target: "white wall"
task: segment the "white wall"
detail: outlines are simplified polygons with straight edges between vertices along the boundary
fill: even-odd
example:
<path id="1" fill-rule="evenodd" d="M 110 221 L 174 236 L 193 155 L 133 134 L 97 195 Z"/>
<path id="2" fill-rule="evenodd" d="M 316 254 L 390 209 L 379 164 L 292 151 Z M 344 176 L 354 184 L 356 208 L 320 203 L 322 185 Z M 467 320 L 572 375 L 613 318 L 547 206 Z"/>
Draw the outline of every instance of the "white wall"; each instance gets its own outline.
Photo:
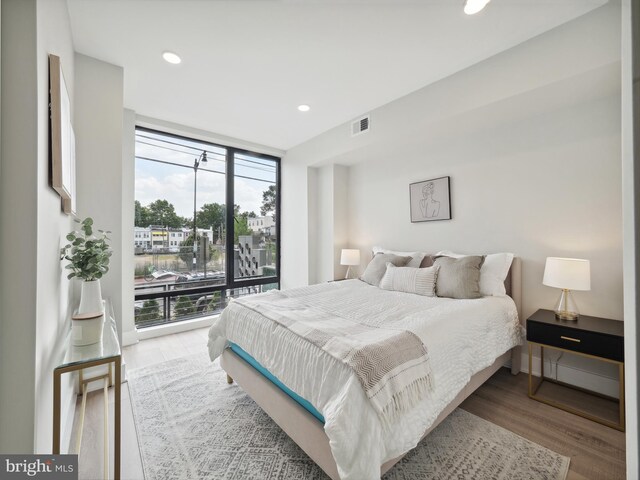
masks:
<path id="1" fill-rule="evenodd" d="M 281 270 L 281 288 L 288 288 L 308 284 L 315 268 L 315 261 L 309 262 L 309 245 L 315 247 L 314 235 L 310 236 L 309 231 L 313 232 L 316 226 L 309 223 L 310 206 L 313 206 L 313 199 L 309 197 L 315 193 L 315 181 L 313 173 L 309 178 L 306 165 L 294 162 L 288 162 L 285 157 L 282 162 L 281 167 L 282 178 L 281 183 L 281 205 L 282 219 L 281 230 L 281 255 L 282 259 Z"/>
<path id="2" fill-rule="evenodd" d="M 60 55 L 72 105 L 74 101 L 74 60 L 67 8 L 64 0 L 40 1 L 30 0 L 20 1 L 2 0 L 3 67 L 2 72 L 2 176 L 0 188 L 0 251 L 3 267 L 0 273 L 0 316 L 2 323 L 0 354 L 0 452 L 50 452 L 52 436 L 52 369 L 62 359 L 64 340 L 69 328 L 68 312 L 72 301 L 69 283 L 64 275 L 59 259 L 59 249 L 71 225 L 71 218 L 61 212 L 60 198 L 49 185 L 49 158 L 48 53 Z M 63 385 L 63 420 L 70 412 L 74 399 L 69 379 Z"/>
<path id="3" fill-rule="evenodd" d="M 333 219 L 334 225 L 333 252 L 333 279 L 344 278 L 348 267 L 340 265 L 341 250 L 344 248 L 350 248 L 349 231 L 350 216 L 349 199 L 349 168 L 341 165 L 334 165 L 333 199 L 334 209 Z M 352 267 L 353 272 L 360 271 L 358 267 Z"/>
<path id="4" fill-rule="evenodd" d="M 136 117 L 134 111 L 125 108 L 123 116 L 122 185 L 122 213 L 121 228 L 122 276 L 121 280 L 122 302 L 122 333 L 123 345 L 130 345 L 136 343 L 138 339 L 135 327 L 133 303 L 134 305 L 134 267 L 135 263 L 134 252 L 131 240 L 134 238 L 135 194 L 135 131 Z"/>
<path id="5" fill-rule="evenodd" d="M 591 259 L 593 289 L 589 292 L 573 292 L 582 312 L 622 319 L 622 273 L 620 135 L 620 96 L 607 97 L 520 120 L 503 123 L 500 118 L 500 108 L 487 108 L 458 117 L 460 123 L 470 119 L 483 127 L 475 132 L 459 131 L 463 137 L 433 144 L 418 138 L 397 148 L 394 153 L 370 151 L 368 161 L 351 166 L 349 186 L 350 238 L 353 245 L 369 255 L 371 246 L 378 243 L 393 249 L 433 252 L 448 249 L 464 253 L 511 251 L 523 259 L 523 313 L 528 316 L 540 307 L 552 308 L 559 292 L 541 284 L 546 256 L 565 256 Z M 451 176 L 452 221 L 411 223 L 409 219 L 408 185 L 413 182 L 444 176 Z M 512 98 L 514 108 L 520 108 L 527 99 Z"/>
<path id="6" fill-rule="evenodd" d="M 122 282 L 123 274 L 123 242 L 131 244 L 132 235 L 123 238 L 123 219 L 125 215 L 122 202 L 123 196 L 123 68 L 84 55 L 76 54 L 75 59 L 76 100 L 75 104 L 78 216 L 82 218 L 92 217 L 97 228 L 111 231 L 110 237 L 113 250 L 109 271 L 101 280 L 103 297 L 108 298 L 112 301 L 120 338 L 122 342 L 122 322 L 124 317 L 130 315 L 132 306 L 123 304 Z"/>
<path id="7" fill-rule="evenodd" d="M 283 164 L 292 170 L 304 165 L 323 172 L 331 164 L 348 165 L 348 245 L 361 249 L 365 259 L 375 243 L 388 248 L 434 252 L 446 248 L 466 253 L 501 251 L 512 251 L 523 258 L 524 315 L 529 315 L 538 308 L 552 308 L 559 292 L 541 284 L 545 256 L 588 257 L 592 262 L 592 291 L 575 293 L 583 313 L 623 319 L 622 280 L 622 235 L 620 87 L 620 5 L 614 2 L 458 73 L 371 112 L 371 132 L 352 138 L 346 123 L 288 151 Z M 447 175 L 451 176 L 453 221 L 410 224 L 408 185 L 412 182 Z M 283 231 L 283 258 L 298 265 L 325 263 L 328 239 L 318 237 L 318 247 L 308 252 L 291 248 L 290 230 Z M 614 372 L 595 364 L 563 358 L 561 372 L 585 370 L 606 376 L 599 389 L 616 392 Z M 334 200 L 328 190 L 315 192 L 316 212 L 326 211 Z M 311 209 L 296 218 L 296 222 L 318 222 Z M 287 198 L 284 211 L 294 202 L 298 211 L 304 198 Z"/>
<path id="8" fill-rule="evenodd" d="M 625 349 L 626 403 L 627 423 L 626 427 L 627 467 L 627 475 L 629 479 L 640 478 L 640 469 L 638 459 L 639 442 L 638 395 L 638 374 L 640 359 L 638 352 L 638 343 L 640 332 L 637 325 L 638 305 L 639 298 L 638 293 L 639 258 L 637 254 L 638 232 L 640 225 L 640 210 L 636 207 L 639 196 L 638 187 L 640 183 L 640 171 L 635 164 L 634 157 L 640 158 L 640 124 L 637 120 L 640 113 L 640 52 L 637 41 L 640 36 L 640 8 L 635 2 L 632 21 L 630 0 L 623 0 L 622 5 L 622 161 L 624 228 L 624 281 L 625 329 Z M 633 47 L 633 35 L 637 37 L 634 51 Z"/>
<path id="9" fill-rule="evenodd" d="M 340 265 L 340 258 L 341 248 L 348 248 L 348 219 L 349 211 L 347 202 L 348 182 L 348 168 L 341 165 L 329 164 L 317 168 L 309 167 L 308 171 L 309 179 L 308 183 L 316 182 L 311 187 L 312 193 L 309 197 L 310 206 L 309 225 L 314 227 L 310 235 L 315 245 L 309 250 L 315 253 L 311 258 L 315 260 L 310 267 L 309 283 L 318 283 L 343 278 L 347 268 Z"/>
<path id="10" fill-rule="evenodd" d="M 492 129 L 518 122 L 524 126 L 537 116 L 543 119 L 555 110 L 586 105 L 606 96 L 619 94 L 619 67 L 620 55 L 619 6 L 608 5 L 478 64 L 371 112 L 372 132 L 352 138 L 348 124 L 341 125 L 288 151 L 283 160 L 283 218 L 295 218 L 295 226 L 283 221 L 283 285 L 292 286 L 306 283 L 306 276 L 297 274 L 306 266 L 313 269 L 316 262 L 315 252 L 298 248 L 300 236 L 313 227 L 313 198 L 309 201 L 303 188 L 306 182 L 306 165 L 318 168 L 328 164 L 354 165 L 360 163 L 365 171 L 369 163 L 383 158 L 380 168 L 385 168 L 391 181 L 421 173 L 413 170 L 412 161 L 428 165 L 435 160 L 421 153 L 423 149 L 442 150 L 447 143 L 455 147 L 463 141 L 490 142 Z M 351 244 L 376 243 L 383 239 L 355 237 L 361 232 L 351 229 L 348 240 Z M 408 217 L 408 204 L 393 213 L 395 219 Z M 459 203 L 454 199 L 454 216 L 461 212 Z M 350 172 L 350 185 L 360 180 Z M 374 223 L 384 223 L 385 217 L 370 219 Z M 411 237 L 403 236 L 401 242 L 407 244 L 412 242 Z M 411 151 L 419 152 L 421 158 L 411 159 Z M 555 143 L 563 140 L 555 135 L 548 140 Z M 330 197 L 320 192 L 316 192 L 317 199 Z M 385 198 L 384 190 L 375 194 L 377 198 Z M 407 202 L 408 194 L 402 191 L 400 198 Z M 301 188 L 286 188 L 290 182 Z M 465 159 L 457 158 L 454 163 L 461 164 Z M 619 120 L 610 128 L 619 128 Z M 441 222 L 441 229 L 451 229 Z M 284 263 L 296 266 L 289 269 Z M 535 140 L 535 131 L 529 137 Z"/>
<path id="11" fill-rule="evenodd" d="M 29 452 L 34 450 L 35 372 L 36 294 L 34 285 L 37 273 L 35 252 L 37 247 L 37 175 L 38 171 L 37 148 L 37 97 L 36 32 L 36 1 L 2 0 L 2 72 L 2 119 L 0 195 L 0 253 L 3 267 L 0 271 L 0 318 L 2 325 L 0 340 L 0 451 L 7 453 Z M 15 242 L 15 225 L 19 225 L 23 241 Z M 22 44 L 21 50 L 8 46 Z"/>
<path id="12" fill-rule="evenodd" d="M 66 0 L 37 0 L 38 49 L 37 56 L 38 74 L 38 199 L 37 214 L 38 224 L 37 247 L 37 302 L 36 343 L 36 407 L 35 418 L 36 452 L 46 453 L 51 451 L 52 433 L 52 370 L 62 360 L 66 337 L 70 328 L 69 317 L 74 305 L 69 283 L 59 258 L 59 248 L 66 243 L 65 235 L 75 228 L 71 217 L 61 212 L 60 197 L 49 185 L 48 175 L 49 149 L 49 100 L 48 95 L 49 81 L 48 54 L 55 54 L 61 57 L 61 63 L 72 105 L 74 105 L 74 52 Z M 67 418 L 72 415 L 75 404 L 71 375 L 67 375 L 63 383 L 67 386 L 62 404 L 66 410 L 63 414 L 63 427 Z M 72 124 L 77 127 L 77 121 L 72 117 Z"/>

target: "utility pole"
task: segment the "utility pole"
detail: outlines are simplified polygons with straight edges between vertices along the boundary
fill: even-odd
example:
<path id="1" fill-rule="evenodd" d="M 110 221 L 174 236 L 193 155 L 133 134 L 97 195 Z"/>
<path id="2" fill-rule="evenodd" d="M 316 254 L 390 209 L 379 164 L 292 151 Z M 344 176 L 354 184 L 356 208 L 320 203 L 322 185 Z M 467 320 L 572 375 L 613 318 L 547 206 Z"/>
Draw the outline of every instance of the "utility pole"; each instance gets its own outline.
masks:
<path id="1" fill-rule="evenodd" d="M 192 270 L 197 274 L 197 241 L 196 206 L 197 182 L 197 172 L 201 162 L 206 164 L 207 160 L 207 155 L 206 151 L 203 151 L 198 158 L 195 159 L 194 164 L 194 193 L 193 216 L 193 255 Z"/>

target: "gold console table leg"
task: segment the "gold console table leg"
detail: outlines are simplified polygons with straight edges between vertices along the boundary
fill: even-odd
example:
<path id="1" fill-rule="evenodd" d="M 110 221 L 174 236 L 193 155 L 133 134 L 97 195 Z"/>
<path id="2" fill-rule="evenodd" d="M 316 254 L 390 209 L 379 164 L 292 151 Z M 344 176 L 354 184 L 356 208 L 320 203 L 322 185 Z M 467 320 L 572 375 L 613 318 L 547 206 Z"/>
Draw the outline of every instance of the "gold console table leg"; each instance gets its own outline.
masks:
<path id="1" fill-rule="evenodd" d="M 103 387 L 105 406 L 104 424 L 105 438 L 105 479 L 108 478 L 109 469 L 108 446 L 109 442 L 108 417 L 109 402 L 108 397 L 108 387 L 113 384 L 114 390 L 114 463 L 113 480 L 120 480 L 121 470 L 121 375 L 121 356 L 89 362 L 80 367 L 74 365 L 54 369 L 53 414 L 53 431 L 52 454 L 60 454 L 61 416 L 61 378 L 62 374 L 80 370 L 79 379 L 82 395 L 81 415 L 76 445 L 77 455 L 80 452 L 86 405 L 87 383 L 102 379 L 104 383 Z M 108 373 L 90 378 L 85 378 L 82 374 L 82 369 L 108 364 Z"/>

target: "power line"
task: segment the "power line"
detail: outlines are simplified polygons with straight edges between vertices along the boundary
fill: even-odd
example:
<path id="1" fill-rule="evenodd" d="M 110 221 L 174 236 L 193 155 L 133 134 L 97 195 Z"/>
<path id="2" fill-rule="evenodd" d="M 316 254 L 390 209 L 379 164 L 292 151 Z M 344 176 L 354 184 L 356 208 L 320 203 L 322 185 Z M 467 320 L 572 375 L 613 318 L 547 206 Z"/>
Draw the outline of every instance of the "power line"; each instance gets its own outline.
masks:
<path id="1" fill-rule="evenodd" d="M 185 165 L 169 162 L 162 160 L 145 157 L 140 156 L 136 155 L 135 158 L 141 160 L 159 163 L 165 164 L 177 167 L 185 168 L 193 170 L 192 166 Z M 248 176 L 235 174 L 233 178 L 240 178 L 262 182 L 264 183 L 275 184 L 274 181 L 251 177 Z M 199 171 L 200 170 L 223 175 L 226 175 L 226 173 L 199 167 Z"/>
<path id="2" fill-rule="evenodd" d="M 187 155 L 195 155 L 191 152 L 188 152 L 180 150 L 166 146 L 142 141 L 143 140 L 136 140 L 136 142 L 142 144 L 164 149 Z M 226 159 L 222 159 L 214 158 L 214 160 L 225 163 Z M 222 154 L 207 151 L 207 153 L 210 153 L 215 156 L 215 155 L 222 156 Z"/>
<path id="3" fill-rule="evenodd" d="M 178 146 L 194 150 L 198 152 L 205 151 L 215 156 L 223 156 L 222 153 L 205 149 L 201 149 L 187 145 L 147 136 L 139 134 L 136 134 L 137 137 L 144 138 L 150 140 Z M 253 168 L 275 173 L 276 168 L 274 164 L 263 163 L 258 160 L 252 160 L 239 155 L 234 158 L 236 162 L 241 161 L 258 165 L 263 167 L 267 167 L 267 169 L 260 169 L 256 167 L 244 166 L 247 168 Z M 135 140 L 139 143 L 155 147 L 162 148 L 180 153 L 183 153 L 189 155 L 193 155 L 194 153 L 175 149 L 166 146 L 140 141 L 142 140 Z M 226 162 L 226 159 L 215 158 L 215 161 Z"/>
<path id="4" fill-rule="evenodd" d="M 192 146 L 187 144 L 174 142 L 163 138 L 159 138 L 151 136 L 147 136 L 136 132 L 136 137 L 146 138 L 147 139 L 174 145 L 183 147 L 188 148 L 194 150 L 198 152 L 202 152 L 204 150 L 208 152 L 213 154 L 222 155 L 222 154 L 219 150 L 226 152 L 226 149 L 219 147 L 217 151 L 213 150 L 209 150 L 206 148 L 201 148 Z M 204 146 L 208 146 L 211 144 L 205 144 L 201 142 L 193 141 L 193 143 L 198 143 Z"/>

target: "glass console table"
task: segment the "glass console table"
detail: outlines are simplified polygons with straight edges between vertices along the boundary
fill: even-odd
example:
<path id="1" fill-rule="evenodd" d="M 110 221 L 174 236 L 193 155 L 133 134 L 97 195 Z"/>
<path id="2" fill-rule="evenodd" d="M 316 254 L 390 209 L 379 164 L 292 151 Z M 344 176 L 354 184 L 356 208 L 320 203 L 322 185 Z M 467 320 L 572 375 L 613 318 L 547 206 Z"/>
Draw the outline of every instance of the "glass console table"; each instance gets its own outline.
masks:
<path id="1" fill-rule="evenodd" d="M 114 406 L 114 480 L 120 480 L 121 436 L 121 365 L 122 361 L 120 344 L 118 340 L 116 324 L 111 303 L 107 300 L 104 305 L 105 317 L 103 325 L 103 331 L 102 340 L 95 344 L 83 346 L 73 346 L 72 341 L 71 331 L 66 340 L 67 351 L 63 362 L 55 368 L 53 373 L 54 385 L 53 440 L 53 454 L 60 454 L 61 414 L 61 378 L 63 374 L 78 371 L 79 385 L 82 396 L 81 414 L 76 445 L 76 450 L 79 455 L 83 428 L 88 384 L 102 379 L 105 405 L 104 415 L 105 443 L 105 479 L 108 478 L 109 457 L 108 452 L 109 439 L 108 430 L 108 386 L 114 386 L 115 401 Z M 87 378 L 83 377 L 83 370 L 101 365 L 108 365 L 108 373 Z"/>

